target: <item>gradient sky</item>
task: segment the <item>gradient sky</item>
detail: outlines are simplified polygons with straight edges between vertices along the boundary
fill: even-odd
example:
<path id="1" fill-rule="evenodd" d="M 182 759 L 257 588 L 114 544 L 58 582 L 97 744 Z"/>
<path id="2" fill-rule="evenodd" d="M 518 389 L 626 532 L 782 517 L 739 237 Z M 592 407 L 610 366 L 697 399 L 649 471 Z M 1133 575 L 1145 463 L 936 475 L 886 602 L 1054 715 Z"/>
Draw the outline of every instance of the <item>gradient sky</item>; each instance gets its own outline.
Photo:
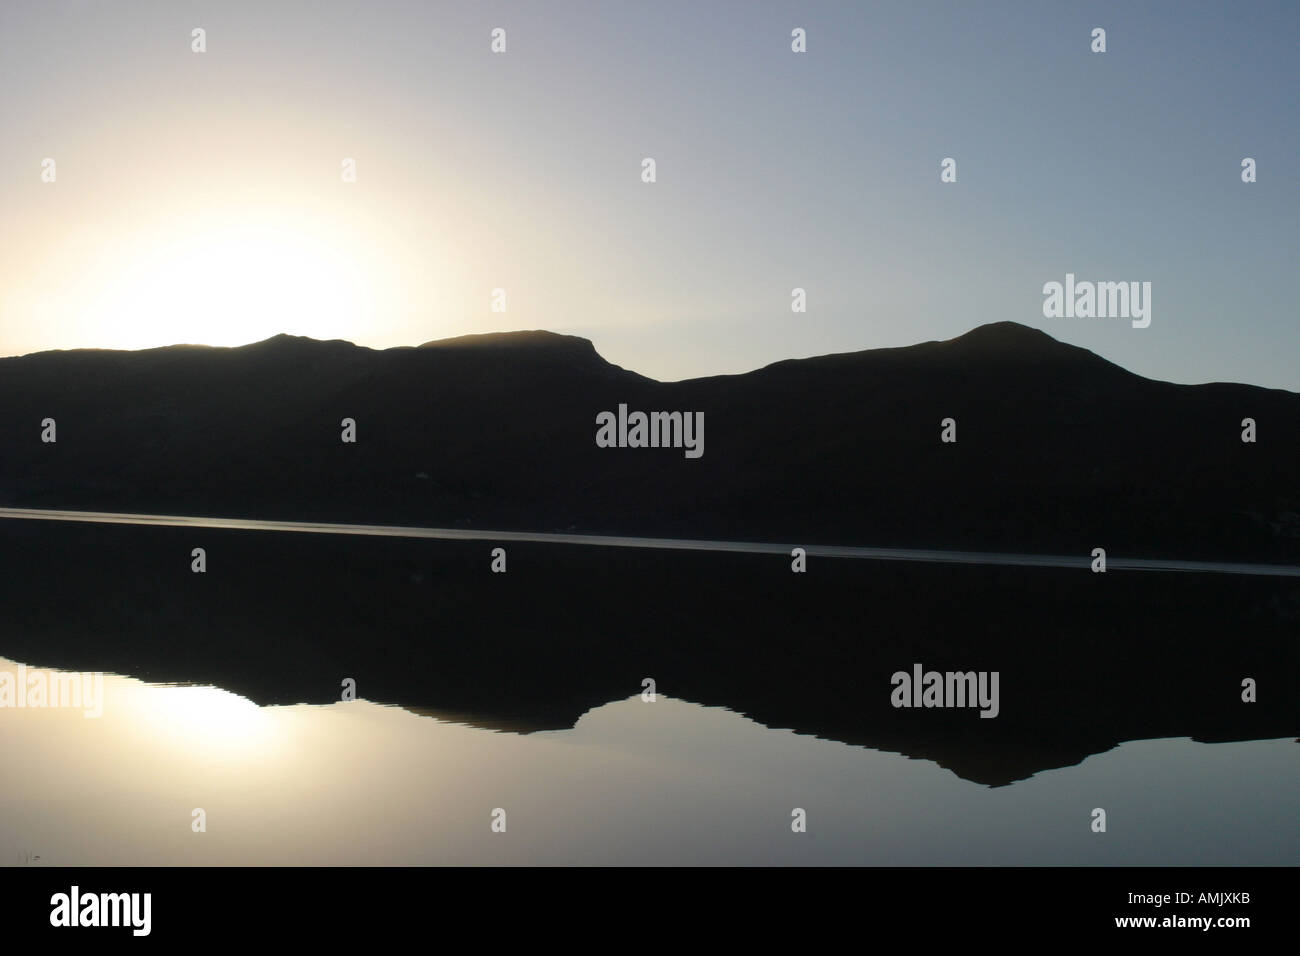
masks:
<path id="1" fill-rule="evenodd" d="M 1300 391 L 1300 339 L 1295 290 L 1300 209 L 1299 3 L 1210 3 L 604 2 L 458 0 L 454 2 L 2 2 L 0 12 L 0 354 L 89 346 L 132 348 L 191 341 L 238 345 L 283 331 L 388 348 L 471 332 L 539 328 L 588 336 L 608 360 L 662 380 L 752 369 L 780 359 L 948 338 L 987 322 L 1013 319 L 1092 350 L 1143 375 L 1180 382 L 1239 381 Z M 1117 319 L 1044 319 L 1042 286 L 1069 271 L 1082 279 L 1151 281 L 1153 313 L 1149 329 Z M 1090 30 L 1107 29 L 1108 53 L 1090 53 Z M 508 52 L 489 52 L 491 28 L 507 29 Z M 808 53 L 790 52 L 791 28 L 807 29 Z M 640 182 L 641 158 L 657 159 L 658 183 Z M 1241 183 L 1240 160 L 1257 159 L 1259 182 Z M 808 313 L 791 313 L 790 290 L 807 289 Z M 941 184 L 939 162 L 956 158 L 958 182 Z M 190 30 L 207 29 L 207 53 L 190 52 Z M 340 182 L 342 158 L 356 158 L 358 182 Z M 507 289 L 507 313 L 489 311 L 494 287 Z M 40 182 L 43 158 L 57 160 L 57 183 Z"/>

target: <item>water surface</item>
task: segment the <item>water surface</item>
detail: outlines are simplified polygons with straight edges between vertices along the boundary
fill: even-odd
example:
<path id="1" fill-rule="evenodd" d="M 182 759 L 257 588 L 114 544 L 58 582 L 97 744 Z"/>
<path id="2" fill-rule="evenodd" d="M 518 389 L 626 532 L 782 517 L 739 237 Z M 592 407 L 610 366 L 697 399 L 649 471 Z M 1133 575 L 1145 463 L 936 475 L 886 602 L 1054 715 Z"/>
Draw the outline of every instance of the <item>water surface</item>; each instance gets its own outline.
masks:
<path id="1" fill-rule="evenodd" d="M 1001 788 L 970 782 L 933 763 L 763 726 L 724 708 L 706 707 L 659 695 L 653 704 L 634 697 L 593 708 L 569 730 L 516 734 L 473 727 L 368 702 L 263 707 L 216 688 L 152 686 L 131 678 L 105 675 L 103 716 L 89 719 L 78 709 L 0 709 L 0 751 L 6 764 L 6 786 L 0 790 L 0 863 L 45 865 L 152 864 L 987 864 L 1296 865 L 1300 860 L 1298 745 L 1289 739 L 1203 745 L 1184 738 L 1136 741 Z M 1107 809 L 1107 833 L 1090 832 L 1091 810 Z M 791 810 L 807 810 L 807 833 L 791 832 Z M 506 810 L 506 833 L 491 832 L 494 809 Z M 194 808 L 206 810 L 207 832 L 191 830 Z M 16 672 L 16 662 L 0 658 L 0 671 Z"/>

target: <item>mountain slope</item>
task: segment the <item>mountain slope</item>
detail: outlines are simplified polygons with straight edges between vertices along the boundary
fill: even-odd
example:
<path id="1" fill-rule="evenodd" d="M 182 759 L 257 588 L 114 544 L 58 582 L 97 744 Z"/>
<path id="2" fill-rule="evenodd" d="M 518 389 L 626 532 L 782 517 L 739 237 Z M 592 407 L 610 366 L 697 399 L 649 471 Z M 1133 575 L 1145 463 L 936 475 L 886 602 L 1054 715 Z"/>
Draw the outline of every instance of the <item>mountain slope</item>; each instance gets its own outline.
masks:
<path id="1" fill-rule="evenodd" d="M 910 546 L 1119 553 L 1268 561 L 1300 559 L 1299 395 L 1241 385 L 1182 386 L 1142 379 L 1088 352 L 1014 323 L 995 323 L 949 341 L 781 362 L 746 374 L 661 383 L 606 363 L 587 339 L 536 332 L 474 336 L 379 351 L 285 335 L 236 349 L 179 346 L 136 352 L 51 352 L 0 360 L 0 497 L 6 505 L 501 528 L 553 529 Z M 624 403 L 632 410 L 700 411 L 705 417 L 705 455 L 688 460 L 681 449 L 596 447 L 596 414 Z M 940 421 L 951 416 L 957 423 L 957 443 L 940 442 Z M 1241 419 L 1257 419 L 1259 442 L 1241 443 Z M 57 419 L 58 443 L 40 442 L 41 420 Z M 356 419 L 358 442 L 340 442 L 340 421 Z"/>

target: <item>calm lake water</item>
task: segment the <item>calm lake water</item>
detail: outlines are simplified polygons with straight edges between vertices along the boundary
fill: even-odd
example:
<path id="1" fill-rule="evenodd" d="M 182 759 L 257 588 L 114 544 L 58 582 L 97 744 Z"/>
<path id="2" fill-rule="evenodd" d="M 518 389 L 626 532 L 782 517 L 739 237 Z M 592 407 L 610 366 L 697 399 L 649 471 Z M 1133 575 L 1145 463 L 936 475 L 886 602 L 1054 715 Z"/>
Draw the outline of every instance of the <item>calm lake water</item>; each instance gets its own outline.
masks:
<path id="1" fill-rule="evenodd" d="M 989 864 L 1294 865 L 1300 862 L 1300 748 L 1292 739 L 1205 745 L 1182 738 L 1130 742 L 1080 763 L 998 789 L 971 783 L 931 763 L 761 726 L 736 713 L 663 697 L 649 704 L 636 697 L 595 708 L 569 730 L 520 735 L 475 728 L 366 702 L 262 708 L 217 688 L 149 686 L 133 678 L 103 676 L 103 715 L 94 719 L 73 708 L 0 708 L 0 748 L 6 785 L 0 789 L 0 865 L 199 864 Z M 798 806 L 807 812 L 807 833 L 791 832 L 791 811 Z M 1090 832 L 1092 808 L 1107 810 L 1107 833 Z M 191 830 L 193 809 L 206 813 L 206 833 Z M 506 832 L 491 832 L 492 813 L 506 812 Z M 17 673 L 18 663 L 0 658 L 0 672 Z"/>

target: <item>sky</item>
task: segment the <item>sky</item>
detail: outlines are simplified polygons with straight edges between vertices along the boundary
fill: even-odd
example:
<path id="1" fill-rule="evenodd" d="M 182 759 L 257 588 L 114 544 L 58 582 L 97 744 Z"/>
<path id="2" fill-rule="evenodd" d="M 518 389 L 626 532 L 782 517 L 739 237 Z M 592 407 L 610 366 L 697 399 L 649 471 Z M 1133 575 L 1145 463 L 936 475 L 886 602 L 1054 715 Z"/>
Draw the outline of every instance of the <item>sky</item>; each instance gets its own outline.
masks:
<path id="1" fill-rule="evenodd" d="M 0 356 L 75 347 L 139 348 L 186 342 L 233 346 L 286 332 L 383 348 L 478 332 L 541 328 L 588 337 L 607 360 L 661 380 L 746 371 L 782 359 L 951 338 L 986 322 L 1014 320 L 1094 351 L 1142 375 L 1178 382 L 1239 381 L 1300 392 L 1300 325 L 1294 289 L 1300 224 L 1300 76 L 1295 51 L 1300 5 L 1292 2 L 1001 3 L 550 0 L 183 2 L 4 0 L 0 23 Z M 1043 285 L 1078 280 L 1151 282 L 1151 325 L 1141 329 L 1120 318 L 1045 318 Z M 1242 158 L 1256 159 L 1257 182 L 1241 182 Z M 940 182 L 942 159 L 956 160 L 956 182 Z M 807 312 L 792 312 L 792 289 L 806 289 Z M 1106 29 L 1106 52 L 1091 51 L 1093 28 Z M 806 53 L 791 51 L 793 29 L 806 30 Z M 506 52 L 491 51 L 493 29 L 505 29 Z M 656 182 L 641 181 L 644 158 L 655 159 Z M 206 52 L 192 51 L 194 28 L 206 30 Z M 351 158 L 357 181 L 344 182 L 342 161 Z"/>

